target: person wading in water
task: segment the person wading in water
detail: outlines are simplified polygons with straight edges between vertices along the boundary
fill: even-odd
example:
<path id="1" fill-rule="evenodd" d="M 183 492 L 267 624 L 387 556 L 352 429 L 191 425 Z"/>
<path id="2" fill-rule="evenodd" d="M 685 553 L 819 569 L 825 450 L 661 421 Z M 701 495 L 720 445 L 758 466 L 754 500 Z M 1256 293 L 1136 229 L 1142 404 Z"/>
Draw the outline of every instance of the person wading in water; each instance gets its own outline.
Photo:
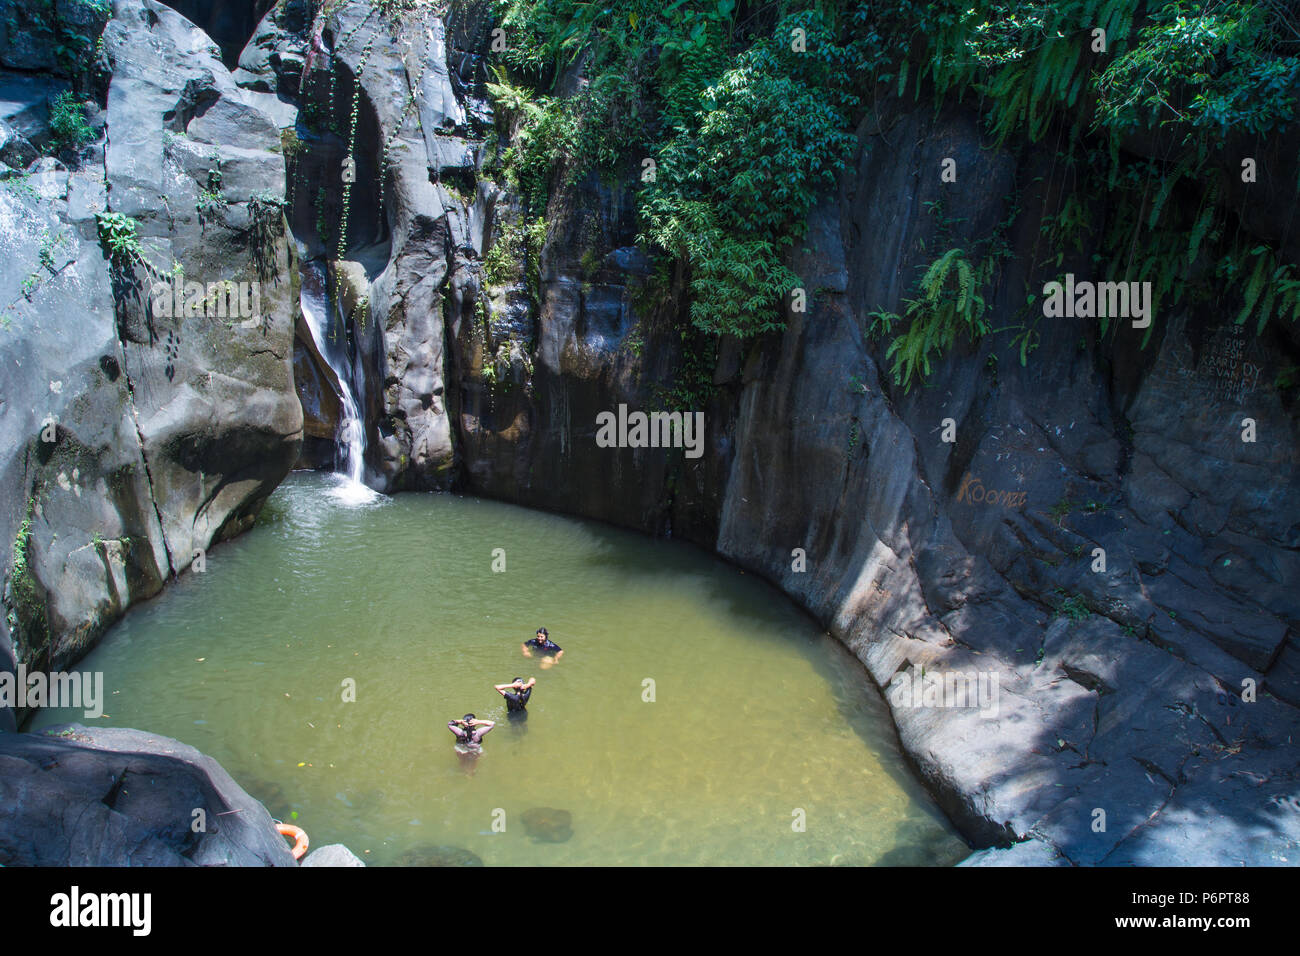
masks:
<path id="1" fill-rule="evenodd" d="M 494 689 L 504 697 L 506 701 L 508 718 L 521 718 L 526 717 L 526 707 L 537 678 L 531 678 L 526 682 L 520 677 L 515 677 L 511 683 L 494 685 Z"/>
<path id="2" fill-rule="evenodd" d="M 470 712 L 460 719 L 454 719 L 448 722 L 448 728 L 457 738 L 456 748 L 459 753 L 477 755 L 482 752 L 481 742 L 483 737 L 494 728 L 495 722 L 490 720 L 478 719 Z"/>
<path id="3" fill-rule="evenodd" d="M 544 626 L 537 630 L 535 639 L 524 642 L 521 646 L 524 657 L 533 657 L 536 650 L 542 658 L 540 666 L 545 670 L 560 660 L 563 654 L 562 648 L 549 639 L 548 631 Z"/>

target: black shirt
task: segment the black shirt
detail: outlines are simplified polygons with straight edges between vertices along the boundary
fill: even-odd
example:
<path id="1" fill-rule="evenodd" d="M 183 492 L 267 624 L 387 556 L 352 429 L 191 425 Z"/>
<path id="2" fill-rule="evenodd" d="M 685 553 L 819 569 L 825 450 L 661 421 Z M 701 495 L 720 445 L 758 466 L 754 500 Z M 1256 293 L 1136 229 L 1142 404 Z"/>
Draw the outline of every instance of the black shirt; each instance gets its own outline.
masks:
<path id="1" fill-rule="evenodd" d="M 531 695 L 532 688 L 525 688 L 517 692 L 506 691 L 503 695 L 506 701 L 508 712 L 523 712 Z"/>
<path id="2" fill-rule="evenodd" d="M 548 654 L 557 653 L 563 650 L 559 645 L 553 642 L 548 638 L 535 638 L 525 642 L 525 646 L 529 646 Z"/>

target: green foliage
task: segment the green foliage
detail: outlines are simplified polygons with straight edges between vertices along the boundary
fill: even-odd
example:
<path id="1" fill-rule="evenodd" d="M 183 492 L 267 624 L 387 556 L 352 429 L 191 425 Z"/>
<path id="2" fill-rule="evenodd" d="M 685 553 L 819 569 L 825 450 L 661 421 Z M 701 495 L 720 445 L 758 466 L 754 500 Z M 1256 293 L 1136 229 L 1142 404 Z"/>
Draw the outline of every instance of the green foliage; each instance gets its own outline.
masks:
<path id="1" fill-rule="evenodd" d="M 954 347 L 961 336 L 974 343 L 990 330 L 985 318 L 986 304 L 979 290 L 992 278 L 992 259 L 985 259 L 979 267 L 973 266 L 962 249 L 952 248 L 932 262 L 925 271 L 918 284 L 919 298 L 905 300 L 907 328 L 894 338 L 886 352 L 886 360 L 892 360 L 890 372 L 896 384 L 910 390 L 913 380 L 930 375 L 931 359 Z M 903 321 L 897 314 L 881 311 L 872 312 L 871 333 L 877 336 L 890 333 Z"/>
<path id="2" fill-rule="evenodd" d="M 14 195 L 26 199 L 40 200 L 40 194 L 31 183 L 30 178 L 25 172 L 0 181 L 0 187 Z"/>
<path id="3" fill-rule="evenodd" d="M 96 213 L 97 231 L 100 242 L 105 252 L 115 264 L 124 265 L 143 261 L 143 255 L 138 235 L 138 223 L 132 218 L 124 214 L 111 212 Z"/>
<path id="4" fill-rule="evenodd" d="M 224 211 L 228 206 L 228 202 L 224 194 L 207 189 L 200 189 L 196 202 L 196 208 L 202 223 L 207 223 Z"/>
<path id="5" fill-rule="evenodd" d="M 640 208 L 647 237 L 654 247 L 685 260 L 689 264 L 692 322 L 701 332 L 746 337 L 781 328 L 784 322 L 776 307 L 781 298 L 801 283 L 782 261 L 782 254 L 800 234 L 819 191 L 831 185 L 853 142 L 850 119 L 858 100 L 853 91 L 853 51 L 838 41 L 827 22 L 814 10 L 782 18 L 770 37 L 758 40 L 709 85 L 702 87 L 687 58 L 668 98 L 668 110 L 680 114 L 683 125 L 656 153 L 656 177 L 642 193 Z M 805 31 L 809 52 L 792 52 L 790 37 L 796 29 Z"/>
<path id="6" fill-rule="evenodd" d="M 891 0 L 855 8 L 854 18 L 883 39 L 879 49 L 898 52 L 880 59 L 873 76 L 903 96 L 908 75 L 924 75 L 939 102 L 948 96 L 974 99 L 997 143 L 1015 136 L 1034 144 L 1050 134 L 1066 144 L 1067 195 L 1061 208 L 1043 224 L 1058 268 L 1067 248 L 1085 249 L 1093 222 L 1107 223 L 1094 261 L 1109 281 L 1152 281 L 1157 316 L 1200 279 L 1202 296 L 1240 300 L 1239 322 L 1252 321 L 1261 331 L 1270 317 L 1294 321 L 1297 300 L 1293 273 L 1271 248 L 1227 239 L 1240 231 L 1214 190 L 1228 136 L 1266 137 L 1294 119 L 1296 82 L 1300 75 L 1300 9 L 1276 0 L 1057 0 L 1051 3 L 998 0 Z M 1121 155 L 1119 139 L 1139 126 L 1158 131 L 1177 148 L 1164 162 L 1128 160 Z M 1023 362 L 1037 340 L 1037 330 L 1021 325 L 1017 337 Z M 1094 51 L 1094 27 L 1105 29 L 1106 51 Z M 1207 254 L 1217 273 L 1212 280 L 1197 261 Z M 1107 215 L 1088 209 L 1084 200 L 1103 200 Z"/>
<path id="7" fill-rule="evenodd" d="M 535 92 L 499 73 L 489 90 L 514 139 L 501 159 L 508 185 L 520 192 L 533 216 L 543 211 L 554 189 L 564 189 L 592 168 L 611 170 L 631 162 L 644 185 L 638 200 L 644 243 L 688 266 L 691 324 L 704 334 L 750 336 L 782 327 L 779 300 L 800 283 L 781 258 L 801 230 L 818 191 L 831 184 L 852 142 L 851 119 L 858 100 L 854 85 L 862 66 L 860 49 L 833 12 L 803 8 L 772 19 L 760 34 L 745 34 L 737 29 L 735 0 L 693 4 L 620 0 L 603 6 L 566 0 L 502 0 L 503 26 L 511 40 L 503 61 L 512 72 L 535 84 L 583 56 L 590 83 L 577 95 L 561 98 Z M 804 31 L 806 50 L 791 49 L 795 29 Z"/>
<path id="8" fill-rule="evenodd" d="M 1097 279 L 1152 282 L 1155 316 L 1190 293 L 1228 301 L 1239 321 L 1263 330 L 1270 319 L 1300 317 L 1300 275 L 1269 246 L 1238 239 L 1241 227 L 1214 189 L 1229 134 L 1265 138 L 1295 117 L 1294 89 L 1300 73 L 1300 13 L 1280 0 L 796 0 L 773 2 L 620 0 L 495 0 L 508 41 L 489 86 L 505 148 L 499 159 L 506 184 L 521 197 L 528 219 L 545 215 L 590 172 L 640 176 L 638 210 L 643 245 L 678 264 L 689 294 L 687 354 L 723 334 L 750 337 L 782 328 L 781 300 L 801 283 L 787 257 L 819 193 L 831 184 L 855 143 L 854 127 L 868 98 L 933 96 L 937 106 L 958 99 L 981 111 L 992 140 L 1021 149 L 1054 140 L 1053 186 L 1043 195 L 1062 198 L 1041 225 L 1045 256 L 1032 266 L 1063 269 L 1066 256 L 1091 250 Z M 989 334 L 984 302 L 1003 250 L 976 237 L 943 237 L 901 316 L 882 309 L 873 314 L 872 332 L 892 336 L 887 355 L 895 382 L 910 387 L 956 342 Z M 1162 161 L 1132 161 L 1119 144 L 1136 126 L 1146 126 L 1174 146 Z M 1023 365 L 1049 330 L 1038 328 L 1040 316 L 1006 326 Z M 574 93 L 557 94 L 557 81 L 580 68 L 583 81 Z M 1039 311 L 1035 292 L 1027 289 L 1024 316 Z M 1105 50 L 1097 49 L 1096 29 L 1105 30 Z M 806 53 L 790 42 L 802 30 Z M 1117 325 L 1103 319 L 1103 336 Z"/>
<path id="9" fill-rule="evenodd" d="M 260 277 L 269 277 L 275 270 L 274 260 L 276 239 L 282 234 L 283 218 L 288 202 L 270 189 L 261 191 L 250 196 L 247 205 L 250 223 L 252 255 Z"/>
<path id="10" fill-rule="evenodd" d="M 294 127 L 286 127 L 281 130 L 281 151 L 288 161 L 296 159 L 304 149 L 305 145 Z"/>
<path id="11" fill-rule="evenodd" d="M 316 215 L 316 228 L 317 236 L 324 247 L 328 248 L 333 231 L 326 214 L 327 191 L 323 185 L 318 190 L 315 203 Z"/>
<path id="12" fill-rule="evenodd" d="M 1149 24 L 1138 31 L 1139 42 L 1118 57 L 1097 77 L 1100 122 L 1115 128 L 1174 125 L 1190 140 L 1202 133 L 1222 136 L 1235 130 L 1264 135 L 1294 111 L 1294 82 L 1300 69 L 1300 57 L 1275 55 L 1295 40 L 1277 6 L 1247 0 L 1176 0 L 1151 6 Z"/>
<path id="13" fill-rule="evenodd" d="M 95 139 L 94 131 L 86 120 L 83 105 L 71 91 L 62 91 L 51 103 L 49 113 L 49 124 L 51 135 L 51 141 L 56 150 L 74 149 Z"/>
<path id="14" fill-rule="evenodd" d="M 13 562 L 10 577 L 10 582 L 13 598 L 12 610 L 8 616 L 10 628 L 21 632 L 29 648 L 48 636 L 47 614 L 31 565 L 31 543 L 32 523 L 36 502 L 33 496 L 28 501 L 24 517 L 17 531 L 13 545 Z"/>
<path id="15" fill-rule="evenodd" d="M 13 577 L 17 579 L 25 575 L 27 571 L 27 564 L 28 558 L 27 551 L 31 530 L 32 506 L 29 501 L 29 506 L 26 514 L 18 529 L 13 546 Z"/>
<path id="16" fill-rule="evenodd" d="M 53 274 L 55 270 L 54 256 L 56 251 L 68 241 L 68 234 L 61 232 L 53 235 L 47 230 L 42 232 L 42 234 L 38 247 L 38 258 L 42 266 Z"/>
<path id="17" fill-rule="evenodd" d="M 1070 621 L 1076 623 L 1089 617 L 1091 612 L 1083 597 L 1079 595 L 1074 595 L 1064 599 L 1057 610 L 1058 615 L 1066 618 Z"/>
<path id="18" fill-rule="evenodd" d="M 249 216 L 254 220 L 272 222 L 283 211 L 287 204 L 285 199 L 280 196 L 273 190 L 267 189 L 251 195 L 248 201 Z"/>
<path id="19" fill-rule="evenodd" d="M 1256 332 L 1261 333 L 1270 318 L 1276 315 L 1294 322 L 1300 318 L 1300 279 L 1293 263 L 1280 263 L 1275 251 L 1266 245 L 1257 245 L 1249 251 L 1244 268 L 1238 260 L 1229 255 L 1219 262 L 1219 275 L 1241 284 L 1246 271 L 1251 277 L 1244 281 L 1244 305 L 1234 321 L 1239 325 L 1246 324 L 1252 316 L 1256 316 Z"/>
<path id="20" fill-rule="evenodd" d="M 28 28 L 38 43 L 48 44 L 53 53 L 58 73 L 72 78 L 79 86 L 91 71 L 102 39 L 100 32 L 112 13 L 111 0 L 27 0 L 22 5 L 29 22 Z M 92 13 L 91 34 L 82 33 L 86 11 Z M 75 16 L 68 17 L 74 8 L 80 8 Z M 10 17 L 11 30 L 18 24 Z"/>
<path id="21" fill-rule="evenodd" d="M 484 258 L 483 277 L 489 287 L 500 287 L 508 284 L 516 276 L 516 268 L 522 266 L 524 280 L 534 301 L 540 304 L 540 255 L 546 239 L 547 228 L 545 220 L 540 216 L 529 222 L 509 221 L 502 227 L 496 239 Z"/>
<path id="22" fill-rule="evenodd" d="M 1062 498 L 1049 510 L 1049 514 L 1053 521 L 1058 525 L 1062 524 L 1063 519 L 1069 515 L 1074 507 L 1074 503 L 1067 497 Z"/>
<path id="23" fill-rule="evenodd" d="M 200 188 L 196 202 L 196 207 L 201 224 L 205 224 L 213 219 L 218 217 L 227 209 L 229 202 L 222 191 L 221 158 L 219 152 L 214 152 L 211 157 L 215 165 L 208 170 L 206 186 Z"/>
<path id="24" fill-rule="evenodd" d="M 502 76 L 501 82 L 488 84 L 487 89 L 501 118 L 512 127 L 511 144 L 502 156 L 501 161 L 508 187 L 521 196 L 530 211 L 539 215 L 545 212 L 555 167 L 570 164 L 579 151 L 580 112 L 582 104 L 555 97 L 535 96 L 528 88 L 512 85 Z M 570 175 L 570 184 L 582 167 L 574 166 Z"/>

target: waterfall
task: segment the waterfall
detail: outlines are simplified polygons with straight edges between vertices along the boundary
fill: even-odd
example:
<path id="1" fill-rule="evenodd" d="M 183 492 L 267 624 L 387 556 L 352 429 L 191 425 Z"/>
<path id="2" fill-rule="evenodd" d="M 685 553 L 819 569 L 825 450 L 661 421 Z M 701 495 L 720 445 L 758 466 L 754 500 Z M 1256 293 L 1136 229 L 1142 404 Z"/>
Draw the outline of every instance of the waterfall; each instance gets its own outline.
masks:
<path id="1" fill-rule="evenodd" d="M 354 502 L 371 500 L 377 496 L 364 482 L 366 431 L 357 396 L 364 387 L 364 366 L 359 357 L 352 357 L 347 344 L 346 319 L 341 304 L 328 294 L 325 268 L 320 263 L 312 263 L 301 270 L 300 309 L 318 351 L 333 373 L 340 399 L 341 418 L 336 448 L 336 473 L 343 479 L 335 490 L 336 496 Z"/>

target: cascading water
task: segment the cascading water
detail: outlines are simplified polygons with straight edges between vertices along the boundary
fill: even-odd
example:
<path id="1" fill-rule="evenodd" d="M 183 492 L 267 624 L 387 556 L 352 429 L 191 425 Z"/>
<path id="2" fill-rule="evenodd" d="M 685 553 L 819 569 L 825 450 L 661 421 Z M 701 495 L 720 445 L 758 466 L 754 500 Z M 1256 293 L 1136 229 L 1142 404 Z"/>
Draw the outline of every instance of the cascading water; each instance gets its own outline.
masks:
<path id="1" fill-rule="evenodd" d="M 342 308 L 328 292 L 325 268 L 318 263 L 311 263 L 301 271 L 300 308 L 318 351 L 333 373 L 338 385 L 341 416 L 337 448 L 336 473 L 343 479 L 334 491 L 337 496 L 350 501 L 368 501 L 374 499 L 377 494 L 364 484 L 365 430 L 357 395 L 364 386 L 364 368 L 361 362 L 352 360 L 347 344 L 346 323 Z"/>

